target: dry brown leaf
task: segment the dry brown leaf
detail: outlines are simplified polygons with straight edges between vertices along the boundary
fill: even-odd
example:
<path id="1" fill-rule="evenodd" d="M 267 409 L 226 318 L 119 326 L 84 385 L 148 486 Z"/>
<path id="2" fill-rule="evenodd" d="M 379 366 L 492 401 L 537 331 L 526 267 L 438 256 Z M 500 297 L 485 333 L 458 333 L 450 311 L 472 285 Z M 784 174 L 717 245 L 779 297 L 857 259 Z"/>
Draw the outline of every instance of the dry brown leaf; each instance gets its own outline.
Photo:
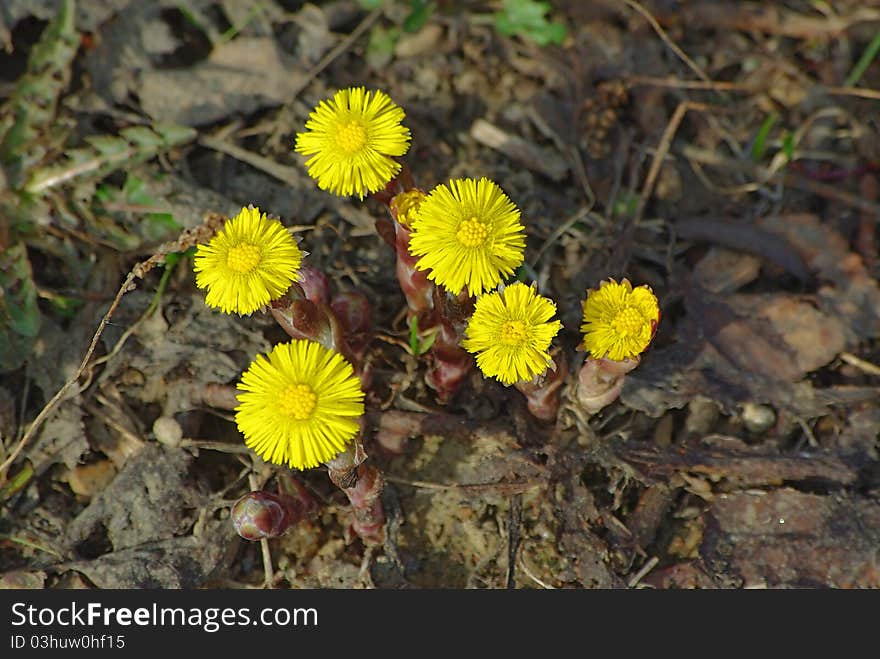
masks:
<path id="1" fill-rule="evenodd" d="M 144 71 L 141 76 L 140 97 L 143 108 L 153 119 L 193 126 L 199 126 L 215 122 L 234 113 L 250 113 L 264 107 L 283 104 L 303 85 L 304 73 L 297 63 L 283 53 L 272 38 L 240 38 L 219 45 L 206 60 L 189 69 Z"/>
<path id="2" fill-rule="evenodd" d="M 880 505 L 874 500 L 843 495 L 821 496 L 785 488 L 768 492 L 740 492 L 719 496 L 713 501 L 701 551 L 702 557 L 712 570 L 738 577 L 744 587 L 880 588 L 880 566 L 877 561 L 877 547 L 880 542 Z"/>
<path id="3" fill-rule="evenodd" d="M 840 233 L 821 221 L 818 216 L 811 214 L 790 214 L 782 216 L 768 216 L 758 222 L 763 228 L 783 236 L 800 254 L 811 270 L 824 282 L 818 291 L 818 304 L 824 312 L 839 319 L 845 327 L 848 343 L 880 336 L 880 284 L 868 273 L 860 256 L 850 250 L 849 245 Z"/>

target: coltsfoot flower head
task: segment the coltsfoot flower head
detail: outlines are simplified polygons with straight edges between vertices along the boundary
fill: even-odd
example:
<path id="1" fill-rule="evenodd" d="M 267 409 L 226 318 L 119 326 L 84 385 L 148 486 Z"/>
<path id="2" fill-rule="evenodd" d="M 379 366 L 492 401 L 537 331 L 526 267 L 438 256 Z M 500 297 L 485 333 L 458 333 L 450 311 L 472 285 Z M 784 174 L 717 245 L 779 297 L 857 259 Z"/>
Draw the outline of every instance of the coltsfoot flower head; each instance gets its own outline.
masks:
<path id="1" fill-rule="evenodd" d="M 420 205 L 410 242 L 410 254 L 420 257 L 415 268 L 432 271 L 427 276 L 457 296 L 466 285 L 471 295 L 479 295 L 485 291 L 494 289 L 523 262 L 525 245 L 525 230 L 521 222 L 519 211 L 497 184 L 485 178 L 451 180 L 448 185 L 441 184 L 434 188 Z"/>
<path id="2" fill-rule="evenodd" d="M 410 130 L 401 124 L 406 113 L 382 91 L 369 92 L 361 87 L 339 90 L 331 99 L 322 101 L 310 114 L 305 131 L 297 134 L 295 152 L 311 157 L 305 162 L 309 175 L 316 180 L 320 188 L 340 196 L 358 195 L 362 200 L 365 195 L 383 189 L 399 172 L 402 166 L 392 157 L 405 155 L 409 147 Z"/>
<path id="3" fill-rule="evenodd" d="M 412 189 L 400 193 L 394 196 L 391 200 L 389 205 L 392 212 L 399 224 L 411 229 L 418 216 L 418 211 L 422 203 L 425 199 L 427 195 L 422 191 L 417 189 Z"/>
<path id="4" fill-rule="evenodd" d="M 283 295 L 297 278 L 303 255 L 296 242 L 279 220 L 269 218 L 257 208 L 242 208 L 240 213 L 226 222 L 222 229 L 207 244 L 198 246 L 194 259 L 197 287 L 207 288 L 206 303 L 226 313 L 249 314 Z"/>
<path id="5" fill-rule="evenodd" d="M 599 289 L 590 290 L 583 304 L 583 323 L 580 329 L 584 334 L 582 347 L 594 358 L 606 358 L 617 361 L 636 357 L 646 349 L 654 335 L 660 316 L 658 300 L 649 286 L 643 285 L 633 288 L 628 280 L 624 279 L 619 283 L 612 279 L 600 283 Z"/>
<path id="6" fill-rule="evenodd" d="M 494 377 L 507 386 L 520 381 L 528 381 L 545 371 L 551 360 L 548 349 L 552 340 L 561 328 L 560 320 L 550 320 L 556 314 L 556 304 L 548 298 L 538 295 L 531 286 L 517 282 L 498 292 L 487 293 L 477 299 L 474 313 L 466 327 L 466 338 L 461 342 L 464 348 L 475 355 L 478 367 L 488 377 Z"/>
<path id="7" fill-rule="evenodd" d="M 340 355 L 313 341 L 294 340 L 277 346 L 266 356 L 258 355 L 241 379 L 235 417 L 239 429 L 245 437 L 245 443 L 266 461 L 299 469 L 311 468 L 332 459 L 341 453 L 356 435 L 359 428 L 358 419 L 364 412 L 364 394 L 351 365 Z"/>

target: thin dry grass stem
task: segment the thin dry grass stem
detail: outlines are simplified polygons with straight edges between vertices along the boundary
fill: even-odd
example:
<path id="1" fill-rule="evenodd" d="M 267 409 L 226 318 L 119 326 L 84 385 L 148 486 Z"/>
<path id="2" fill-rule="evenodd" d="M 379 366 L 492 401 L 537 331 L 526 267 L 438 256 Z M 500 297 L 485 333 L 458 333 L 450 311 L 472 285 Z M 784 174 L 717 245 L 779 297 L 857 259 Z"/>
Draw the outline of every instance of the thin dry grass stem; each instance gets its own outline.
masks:
<path id="1" fill-rule="evenodd" d="M 706 112 L 719 109 L 715 106 L 691 101 L 683 101 L 677 106 L 665 128 L 655 152 L 639 197 L 639 202 L 633 217 L 633 225 L 639 225 L 649 198 L 652 193 L 661 169 L 663 161 L 668 153 L 673 139 L 684 117 L 689 110 L 701 111 Z"/>
<path id="2" fill-rule="evenodd" d="M 109 309 L 100 322 L 98 327 L 80 364 L 74 373 L 55 394 L 43 408 L 23 435 L 15 447 L 0 466 L 0 484 L 6 483 L 6 472 L 9 466 L 15 461 L 29 441 L 33 438 L 37 431 L 65 397 L 70 389 L 84 373 L 101 337 L 107 324 L 121 301 L 124 294 L 134 288 L 134 280 L 138 277 L 133 270 L 128 275 L 119 289 Z"/>
<path id="3" fill-rule="evenodd" d="M 314 67 L 307 72 L 299 84 L 292 91 L 289 95 L 290 99 L 284 107 L 283 114 L 276 122 L 276 127 L 269 139 L 273 146 L 277 147 L 282 135 L 287 131 L 290 122 L 283 120 L 292 113 L 291 107 L 293 101 L 314 79 L 340 56 L 352 47 L 355 42 L 368 31 L 384 12 L 381 7 L 370 12 L 345 39 L 327 53 Z"/>
<path id="4" fill-rule="evenodd" d="M 531 264 L 532 269 L 536 269 L 541 259 L 548 249 L 557 241 L 590 213 L 592 205 L 583 206 L 568 218 L 550 234 L 541 246 Z"/>
<path id="5" fill-rule="evenodd" d="M 543 581 L 535 575 L 529 567 L 525 560 L 525 558 L 521 548 L 518 562 L 520 569 L 531 579 L 543 589 L 552 590 L 557 588 Z"/>
<path id="6" fill-rule="evenodd" d="M 6 471 L 18 457 L 42 425 L 65 398 L 72 387 L 76 384 L 86 371 L 100 339 L 107 325 L 121 302 L 124 295 L 134 289 L 136 280 L 144 278 L 151 270 L 162 262 L 167 254 L 182 252 L 199 243 L 208 240 L 222 225 L 226 218 L 218 214 L 208 213 L 203 224 L 196 228 L 183 231 L 177 240 L 162 244 L 156 253 L 146 260 L 136 264 L 128 274 L 119 288 L 108 310 L 102 318 L 79 365 L 73 374 L 45 405 L 18 442 L 0 466 L 0 485 L 6 483 Z"/>
<path id="7" fill-rule="evenodd" d="M 660 38 L 700 79 L 709 84 L 713 83 L 708 75 L 672 40 L 651 13 L 635 0 L 621 0 L 628 6 L 640 14 L 650 25 Z"/>
<path id="8" fill-rule="evenodd" d="M 752 94 L 765 91 L 753 84 L 726 81 L 707 81 L 683 80 L 672 77 L 656 77 L 640 75 L 631 75 L 623 78 L 623 81 L 629 85 L 641 85 L 683 90 L 725 92 Z M 814 89 L 832 96 L 840 96 L 861 98 L 871 100 L 880 100 L 880 90 L 847 86 L 828 86 L 816 85 Z"/>
<path id="9" fill-rule="evenodd" d="M 861 359 L 849 352 L 840 353 L 840 357 L 842 361 L 857 368 L 867 374 L 876 376 L 880 376 L 880 367 L 870 362 Z"/>
<path id="10" fill-rule="evenodd" d="M 825 183 L 794 174 L 788 171 L 770 172 L 765 168 L 745 160 L 727 158 L 716 151 L 691 145 L 683 145 L 681 154 L 689 160 L 695 171 L 700 171 L 700 165 L 710 165 L 731 171 L 746 173 L 757 180 L 767 183 L 779 183 L 862 210 L 869 213 L 873 222 L 880 222 L 880 206 L 855 194 L 842 189 L 838 186 Z M 758 183 L 750 183 L 748 190 L 757 189 Z M 724 188 L 715 186 L 716 190 L 720 191 Z"/>

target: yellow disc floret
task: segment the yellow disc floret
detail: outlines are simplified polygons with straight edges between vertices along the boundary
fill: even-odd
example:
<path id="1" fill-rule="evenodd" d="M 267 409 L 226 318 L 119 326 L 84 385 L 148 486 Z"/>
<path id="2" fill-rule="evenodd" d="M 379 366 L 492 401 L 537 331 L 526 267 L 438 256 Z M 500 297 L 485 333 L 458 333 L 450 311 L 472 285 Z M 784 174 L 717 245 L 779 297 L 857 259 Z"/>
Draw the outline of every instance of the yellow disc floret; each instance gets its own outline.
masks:
<path id="1" fill-rule="evenodd" d="M 317 396 L 311 388 L 305 384 L 291 384 L 280 394 L 278 404 L 282 414 L 293 417 L 294 419 L 301 420 L 309 418 L 315 408 L 317 400 Z"/>

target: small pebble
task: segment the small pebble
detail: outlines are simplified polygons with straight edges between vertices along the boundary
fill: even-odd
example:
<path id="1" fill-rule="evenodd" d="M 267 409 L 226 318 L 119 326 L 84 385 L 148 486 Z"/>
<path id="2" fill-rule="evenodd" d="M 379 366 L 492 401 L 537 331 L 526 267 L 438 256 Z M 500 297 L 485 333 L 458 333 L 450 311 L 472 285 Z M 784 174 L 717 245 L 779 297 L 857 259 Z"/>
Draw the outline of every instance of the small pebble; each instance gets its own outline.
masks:
<path id="1" fill-rule="evenodd" d="M 163 416 L 156 419 L 153 425 L 153 432 L 158 442 L 167 446 L 174 447 L 178 447 L 183 437 L 183 431 L 179 423 L 172 417 Z"/>
<path id="2" fill-rule="evenodd" d="M 744 425 L 748 431 L 757 434 L 764 433 L 776 424 L 776 413 L 770 406 L 748 402 L 743 405 L 741 415 Z"/>

